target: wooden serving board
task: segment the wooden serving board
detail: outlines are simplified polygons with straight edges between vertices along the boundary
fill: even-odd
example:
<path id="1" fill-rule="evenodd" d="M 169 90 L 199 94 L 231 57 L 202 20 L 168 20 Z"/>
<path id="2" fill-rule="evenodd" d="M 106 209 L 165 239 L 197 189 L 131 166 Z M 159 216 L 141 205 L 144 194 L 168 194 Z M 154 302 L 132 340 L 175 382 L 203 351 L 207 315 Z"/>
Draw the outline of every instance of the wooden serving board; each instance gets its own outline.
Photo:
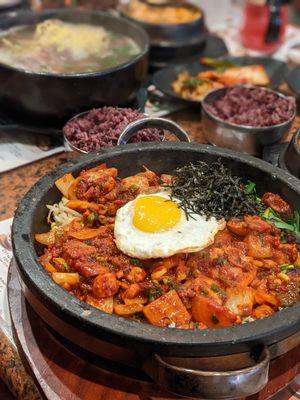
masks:
<path id="1" fill-rule="evenodd" d="M 22 294 L 15 265 L 12 261 L 10 268 L 8 282 L 8 296 L 15 338 L 21 357 L 30 374 L 33 378 L 42 398 L 48 400 L 171 400 L 176 398 L 161 392 L 151 380 L 143 373 L 137 370 L 105 360 L 83 351 L 55 333 L 38 317 Z M 268 399 L 293 380 L 299 370 L 300 349 L 299 347 L 274 361 L 271 367 L 269 383 L 262 392 L 246 400 L 264 400 Z M 276 400 L 292 400 L 292 393 L 286 389 Z"/>

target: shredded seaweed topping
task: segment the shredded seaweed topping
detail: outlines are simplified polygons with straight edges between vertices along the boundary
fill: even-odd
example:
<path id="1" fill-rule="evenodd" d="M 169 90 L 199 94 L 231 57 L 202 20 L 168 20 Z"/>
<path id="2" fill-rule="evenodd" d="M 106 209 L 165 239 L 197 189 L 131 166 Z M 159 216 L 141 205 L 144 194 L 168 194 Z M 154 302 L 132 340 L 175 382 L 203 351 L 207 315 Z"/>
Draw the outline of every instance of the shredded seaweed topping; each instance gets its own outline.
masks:
<path id="1" fill-rule="evenodd" d="M 176 169 L 172 182 L 168 187 L 171 191 L 171 198 L 177 198 L 180 202 L 180 206 L 185 212 L 187 218 L 192 217 L 193 213 L 206 216 L 207 218 L 214 217 L 218 219 L 222 218 L 228 220 L 234 217 L 241 217 L 245 215 L 260 215 L 262 212 L 262 206 L 260 200 L 257 196 L 255 190 L 255 186 L 251 189 L 248 183 L 244 183 L 242 179 L 236 176 L 232 175 L 231 170 L 227 168 L 219 160 L 210 164 L 202 161 Z"/>

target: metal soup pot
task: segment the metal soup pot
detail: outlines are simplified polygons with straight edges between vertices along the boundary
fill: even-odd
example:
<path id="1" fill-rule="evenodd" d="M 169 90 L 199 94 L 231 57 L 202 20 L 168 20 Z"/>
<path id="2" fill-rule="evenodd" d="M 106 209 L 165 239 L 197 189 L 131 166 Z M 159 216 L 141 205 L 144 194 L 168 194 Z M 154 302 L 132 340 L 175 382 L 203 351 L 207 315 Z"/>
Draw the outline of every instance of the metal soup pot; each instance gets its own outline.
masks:
<path id="1" fill-rule="evenodd" d="M 199 160 L 203 160 L 209 163 L 219 159 L 237 175 L 257 183 L 258 195 L 270 191 L 277 193 L 287 200 L 292 207 L 299 208 L 300 200 L 300 186 L 298 180 L 286 172 L 258 159 L 228 150 L 206 145 L 172 142 L 132 144 L 81 156 L 76 161 L 63 165 L 40 180 L 26 195 L 19 206 L 14 219 L 12 236 L 14 253 L 23 290 L 27 299 L 41 318 L 55 330 L 84 349 L 107 358 L 144 370 L 163 388 L 174 393 L 188 397 L 213 399 L 245 397 L 261 390 L 267 382 L 269 361 L 300 345 L 300 304 L 278 311 L 271 316 L 251 323 L 220 329 L 212 329 L 201 331 L 162 328 L 104 313 L 75 298 L 55 283 L 39 263 L 37 257 L 43 250 L 33 239 L 33 234 L 49 231 L 46 221 L 47 210 L 45 204 L 52 204 L 58 201 L 62 196 L 54 184 L 57 179 L 69 171 L 76 176 L 80 171 L 104 162 L 110 167 L 118 168 L 120 176 L 124 177 L 140 172 L 144 165 L 158 173 L 172 173 L 174 169 Z"/>
<path id="2" fill-rule="evenodd" d="M 43 72 L 37 73 L 26 70 L 22 70 L 5 64 L 0 63 L 0 104 L 1 110 L 16 117 L 24 119 L 36 119 L 56 126 L 59 121 L 64 122 L 75 114 L 85 110 L 106 105 L 117 106 L 127 105 L 134 100 L 138 90 L 146 76 L 148 68 L 148 61 L 149 43 L 147 33 L 140 27 L 131 21 L 102 12 L 65 9 L 59 9 L 37 13 L 30 11 L 20 11 L 8 13 L 0 16 L 0 30 L 6 31 L 11 28 L 26 25 L 31 25 L 39 23 L 50 18 L 55 18 L 66 22 L 92 24 L 132 38 L 140 47 L 140 52 L 126 63 L 100 72 L 68 74 L 59 74 Z"/>

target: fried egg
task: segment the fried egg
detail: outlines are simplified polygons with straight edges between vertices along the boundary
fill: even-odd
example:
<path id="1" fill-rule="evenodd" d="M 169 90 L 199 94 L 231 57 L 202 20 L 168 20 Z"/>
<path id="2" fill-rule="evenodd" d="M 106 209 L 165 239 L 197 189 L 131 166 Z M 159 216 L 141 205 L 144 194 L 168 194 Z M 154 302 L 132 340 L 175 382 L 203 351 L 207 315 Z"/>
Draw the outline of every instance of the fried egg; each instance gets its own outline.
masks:
<path id="1" fill-rule="evenodd" d="M 195 252 L 199 251 L 213 243 L 216 233 L 225 228 L 225 220 L 217 220 L 213 217 L 208 219 L 192 212 L 187 220 L 185 212 L 179 207 L 180 201 L 170 197 L 169 193 L 163 192 L 150 195 L 140 195 L 134 200 L 127 203 L 117 211 L 114 229 L 114 234 L 116 245 L 123 253 L 129 256 L 141 259 L 158 258 L 168 257 L 178 253 L 187 252 Z"/>

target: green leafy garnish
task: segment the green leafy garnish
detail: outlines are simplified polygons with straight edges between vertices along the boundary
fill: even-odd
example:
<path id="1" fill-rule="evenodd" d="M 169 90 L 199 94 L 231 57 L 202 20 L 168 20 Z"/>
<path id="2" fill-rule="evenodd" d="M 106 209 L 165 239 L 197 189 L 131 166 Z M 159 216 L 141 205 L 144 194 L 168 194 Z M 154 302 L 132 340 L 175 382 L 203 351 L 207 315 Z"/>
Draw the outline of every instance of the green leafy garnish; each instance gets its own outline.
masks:
<path id="1" fill-rule="evenodd" d="M 280 267 L 280 271 L 285 273 L 289 271 L 292 271 L 296 269 L 299 269 L 299 267 L 294 265 L 288 264 L 282 264 Z"/>
<path id="2" fill-rule="evenodd" d="M 176 291 L 179 289 L 179 285 L 175 283 L 171 282 L 169 284 L 169 289 L 172 289 Z"/>
<path id="3" fill-rule="evenodd" d="M 92 213 L 90 214 L 89 214 L 87 219 L 88 219 L 89 222 L 93 222 L 95 219 L 95 215 L 96 214 Z"/>
<path id="4" fill-rule="evenodd" d="M 300 236 L 300 211 L 295 211 L 292 219 L 287 220 L 283 220 L 281 216 L 277 213 L 270 207 L 267 208 L 263 211 L 261 204 L 261 199 L 257 196 L 255 183 L 248 181 L 244 187 L 244 191 L 248 196 L 252 196 L 256 201 L 259 206 L 260 204 L 261 210 L 260 215 L 265 219 L 270 222 L 275 226 L 280 229 L 285 230 L 292 232 L 297 236 Z"/>
<path id="5" fill-rule="evenodd" d="M 69 272 L 70 270 L 70 268 L 66 261 L 64 261 L 61 265 L 64 269 L 65 271 Z"/>
<path id="6" fill-rule="evenodd" d="M 67 272 L 71 271 L 69 266 L 65 260 L 66 259 L 64 259 L 60 257 L 56 257 L 58 258 L 54 258 L 54 261 L 58 264 L 59 264 L 60 267 Z"/>
<path id="7" fill-rule="evenodd" d="M 278 213 L 276 213 L 271 207 L 267 208 L 263 214 L 263 216 L 266 220 L 270 222 L 275 226 L 280 229 L 290 231 L 288 232 L 293 232 L 295 235 L 300 237 L 300 213 L 299 211 L 295 211 L 292 218 L 286 221 L 281 218 Z"/>
<path id="8" fill-rule="evenodd" d="M 130 262 L 131 265 L 142 266 L 142 265 L 139 259 L 131 259 Z"/>
<path id="9" fill-rule="evenodd" d="M 129 191 L 134 192 L 135 192 L 140 188 L 136 185 L 132 184 L 131 186 L 130 184 Z"/>
<path id="10" fill-rule="evenodd" d="M 199 79 L 195 77 L 192 77 L 192 78 L 184 80 L 182 83 L 183 87 L 189 89 L 193 89 L 201 85 L 205 82 L 205 80 Z"/>
<path id="11" fill-rule="evenodd" d="M 93 212 L 88 215 L 87 219 L 88 223 L 93 224 L 93 222 L 97 221 L 98 217 L 98 214 L 97 213 L 93 211 Z"/>
<path id="12" fill-rule="evenodd" d="M 251 194 L 255 193 L 256 195 L 256 184 L 254 182 L 248 181 L 246 185 L 244 187 L 244 192 L 247 194 Z"/>
<path id="13" fill-rule="evenodd" d="M 160 287 L 156 286 L 149 288 L 147 293 L 149 301 L 151 302 L 155 300 L 161 296 L 162 294 L 162 289 Z"/>
<path id="14" fill-rule="evenodd" d="M 245 194 L 247 195 L 249 199 L 252 199 L 257 205 L 258 211 L 260 215 L 263 213 L 263 207 L 261 201 L 261 200 L 257 195 L 256 189 L 256 185 L 255 183 L 251 181 L 247 181 L 247 183 L 245 184 L 243 189 Z"/>
<path id="15" fill-rule="evenodd" d="M 194 329 L 198 329 L 199 327 L 199 322 L 194 322 Z"/>
<path id="16" fill-rule="evenodd" d="M 203 57 L 201 60 L 201 64 L 209 67 L 217 71 L 218 72 L 224 72 L 226 69 L 237 66 L 232 61 L 221 59 L 216 59 L 208 57 Z"/>
<path id="17" fill-rule="evenodd" d="M 214 283 L 212 283 L 211 286 L 211 290 L 216 293 L 218 294 L 225 295 L 226 295 L 225 291 L 220 287 Z"/>

